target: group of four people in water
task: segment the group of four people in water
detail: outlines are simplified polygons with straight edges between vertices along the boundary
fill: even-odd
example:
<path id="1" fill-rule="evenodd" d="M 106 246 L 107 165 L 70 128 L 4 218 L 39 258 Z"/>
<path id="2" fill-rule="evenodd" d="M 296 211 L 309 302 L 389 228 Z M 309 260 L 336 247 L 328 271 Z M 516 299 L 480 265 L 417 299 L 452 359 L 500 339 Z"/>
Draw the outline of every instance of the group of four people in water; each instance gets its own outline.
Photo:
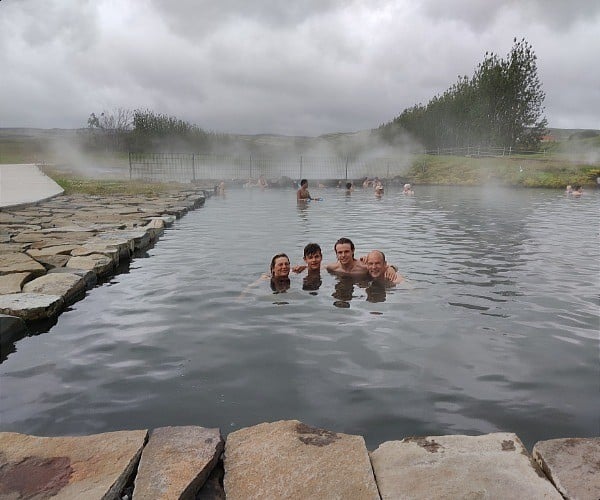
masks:
<path id="1" fill-rule="evenodd" d="M 337 258 L 335 262 L 323 266 L 322 262 L 323 258 L 321 247 L 316 243 L 310 243 L 304 247 L 304 264 L 292 267 L 288 256 L 284 253 L 277 254 L 272 258 L 270 266 L 270 274 L 263 277 L 270 278 L 272 291 L 286 291 L 290 285 L 290 271 L 299 274 L 306 270 L 307 274 L 304 280 L 303 288 L 313 290 L 318 288 L 321 282 L 320 275 L 322 268 L 333 274 L 343 277 L 349 277 L 355 279 L 367 279 L 374 282 L 378 282 L 386 286 L 391 286 L 401 283 L 404 279 L 397 271 L 395 267 L 387 264 L 384 253 L 378 250 L 373 250 L 360 259 L 355 258 L 355 245 L 349 238 L 341 238 L 334 244 L 334 250 Z"/>

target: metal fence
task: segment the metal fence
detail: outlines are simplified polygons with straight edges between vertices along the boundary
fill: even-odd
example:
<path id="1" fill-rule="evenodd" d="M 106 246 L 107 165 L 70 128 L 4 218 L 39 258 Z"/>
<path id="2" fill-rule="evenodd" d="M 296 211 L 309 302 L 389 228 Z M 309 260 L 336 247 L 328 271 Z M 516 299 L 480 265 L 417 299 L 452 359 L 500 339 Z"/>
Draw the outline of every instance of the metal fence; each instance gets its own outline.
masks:
<path id="1" fill-rule="evenodd" d="M 245 181 L 258 179 L 261 175 L 270 181 L 285 178 L 296 180 L 303 178 L 319 180 L 323 179 L 358 179 L 369 177 L 391 178 L 405 174 L 410 164 L 410 157 L 388 158 L 377 157 L 367 158 L 303 156 L 291 157 L 276 157 L 234 156 L 210 154 L 170 153 L 133 153 L 129 154 L 129 164 L 130 180 L 189 182 L 212 180 L 232 180 Z"/>
<path id="2" fill-rule="evenodd" d="M 505 147 L 489 146 L 466 146 L 468 147 L 445 148 L 440 148 L 427 150 L 423 153 L 430 155 L 464 156 L 471 157 L 500 157 L 516 155 L 545 155 L 546 151 L 544 150 L 526 150 L 516 149 L 510 146 Z"/>

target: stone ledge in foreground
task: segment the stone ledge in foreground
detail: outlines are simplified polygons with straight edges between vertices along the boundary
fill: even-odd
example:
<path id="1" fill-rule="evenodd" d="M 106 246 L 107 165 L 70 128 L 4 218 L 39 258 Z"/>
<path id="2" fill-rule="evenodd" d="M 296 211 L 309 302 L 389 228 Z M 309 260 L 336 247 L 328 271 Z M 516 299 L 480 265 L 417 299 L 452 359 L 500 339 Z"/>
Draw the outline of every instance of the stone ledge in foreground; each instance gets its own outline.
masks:
<path id="1" fill-rule="evenodd" d="M 0 498 L 47 498 L 52 497 L 58 499 L 101 499 L 118 498 L 138 463 L 147 434 L 146 429 L 135 431 L 122 431 L 79 437 L 37 437 L 14 433 L 0 433 Z"/>
<path id="2" fill-rule="evenodd" d="M 552 499 L 561 500 L 561 496 L 531 458 L 518 437 L 511 433 L 496 433 L 480 436 L 464 436 L 460 435 L 416 437 L 406 438 L 400 441 L 387 441 L 371 453 L 371 460 L 382 500 L 400 498 L 415 499 L 478 498 L 498 499 L 503 498 Z"/>
<path id="3" fill-rule="evenodd" d="M 224 463 L 225 472 L 224 485 L 226 497 L 231 499 L 272 498 L 305 499 L 309 498 L 336 499 L 379 499 L 378 491 L 363 437 L 338 433 L 311 427 L 296 420 L 260 424 L 231 433 L 226 440 Z"/>
<path id="4" fill-rule="evenodd" d="M 135 481 L 133 496 L 134 500 L 152 499 L 157 500 L 179 499 L 183 500 L 194 499 L 220 458 L 224 445 L 219 429 L 210 429 L 192 426 L 166 427 L 155 429 L 151 434 L 147 444 L 143 451 Z"/>
<path id="5" fill-rule="evenodd" d="M 53 495 L 57 500 L 76 498 L 94 499 L 131 497 L 145 499 L 175 498 L 203 500 L 246 498 L 336 499 L 399 498 L 428 500 L 438 498 L 561 499 L 559 492 L 543 473 L 514 433 L 497 433 L 478 436 L 438 436 L 412 437 L 384 443 L 368 455 L 363 438 L 311 427 L 296 420 L 258 424 L 231 433 L 226 440 L 224 462 L 218 461 L 224 446 L 219 430 L 192 426 L 157 428 L 146 441 L 146 430 L 124 431 L 77 437 L 46 438 L 14 433 L 0 433 L 0 498 L 45 498 Z M 597 499 L 600 438 L 545 440 L 536 444 L 535 450 L 564 489 L 566 498 Z"/>
<path id="6" fill-rule="evenodd" d="M 556 439 L 537 442 L 534 446 L 532 455 L 544 472 L 564 497 L 568 499 L 600 499 L 600 437 L 594 438 L 576 438 Z"/>

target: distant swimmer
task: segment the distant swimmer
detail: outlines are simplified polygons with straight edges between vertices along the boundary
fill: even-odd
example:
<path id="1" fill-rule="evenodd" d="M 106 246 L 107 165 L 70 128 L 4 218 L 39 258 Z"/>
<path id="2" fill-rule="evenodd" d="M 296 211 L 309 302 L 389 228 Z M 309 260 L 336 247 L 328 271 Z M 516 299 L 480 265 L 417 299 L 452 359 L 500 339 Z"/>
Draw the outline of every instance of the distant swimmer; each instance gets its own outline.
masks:
<path id="1" fill-rule="evenodd" d="M 350 195 L 354 190 L 354 188 L 352 182 L 347 182 L 346 185 L 346 189 L 345 193 L 346 195 Z"/>
<path id="2" fill-rule="evenodd" d="M 573 189 L 571 195 L 575 197 L 579 197 L 583 195 L 583 190 L 582 186 L 578 185 Z"/>
<path id="3" fill-rule="evenodd" d="M 311 201 L 322 201 L 322 198 L 312 198 L 308 190 L 308 183 L 307 179 L 302 179 L 300 183 L 300 187 L 297 192 L 297 201 L 304 201 L 302 202 Z"/>
<path id="4" fill-rule="evenodd" d="M 300 187 L 297 191 L 297 200 L 300 201 L 304 201 L 311 200 L 312 198 L 309 191 L 308 190 L 308 183 L 307 179 L 302 179 L 300 183 Z"/>
<path id="5" fill-rule="evenodd" d="M 384 191 L 384 187 L 382 183 L 378 178 L 375 182 L 374 187 L 375 194 L 376 196 L 380 196 L 383 195 Z"/>
<path id="6" fill-rule="evenodd" d="M 413 191 L 410 183 L 409 183 L 404 184 L 404 185 L 402 193 L 405 195 L 414 195 L 414 191 Z"/>

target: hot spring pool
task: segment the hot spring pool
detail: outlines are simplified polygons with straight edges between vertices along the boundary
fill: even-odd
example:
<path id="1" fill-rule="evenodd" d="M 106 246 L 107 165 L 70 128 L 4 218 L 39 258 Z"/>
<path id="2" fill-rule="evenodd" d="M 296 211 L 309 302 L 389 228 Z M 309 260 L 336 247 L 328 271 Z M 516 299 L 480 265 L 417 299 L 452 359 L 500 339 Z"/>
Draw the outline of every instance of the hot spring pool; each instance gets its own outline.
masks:
<path id="1" fill-rule="evenodd" d="M 358 190 L 348 197 L 340 189 L 310 190 L 325 201 L 298 207 L 293 190 L 229 190 L 225 197 L 212 197 L 204 207 L 180 219 L 143 258 L 134 259 L 128 268 L 64 312 L 49 331 L 20 340 L 0 366 L 0 430 L 40 435 L 90 434 L 105 431 L 179 425 L 219 426 L 224 434 L 260 422 L 295 418 L 313 426 L 364 436 L 371 450 L 381 442 L 406 436 L 509 431 L 517 433 L 528 447 L 541 438 L 600 435 L 599 292 L 600 269 L 599 192 L 588 192 L 580 199 L 569 199 L 559 191 L 440 187 L 418 187 L 415 197 L 406 197 L 392 187 L 378 200 L 371 191 Z M 302 278 L 294 276 L 288 293 L 273 295 L 267 283 L 241 294 L 266 269 L 272 255 L 283 251 L 300 264 L 304 244 L 317 241 L 323 248 L 325 263 L 334 260 L 333 244 L 341 235 L 353 239 L 359 256 L 374 248 L 383 250 L 408 281 L 379 296 L 358 285 L 346 286 L 325 272 L 318 291 L 302 290 Z"/>

